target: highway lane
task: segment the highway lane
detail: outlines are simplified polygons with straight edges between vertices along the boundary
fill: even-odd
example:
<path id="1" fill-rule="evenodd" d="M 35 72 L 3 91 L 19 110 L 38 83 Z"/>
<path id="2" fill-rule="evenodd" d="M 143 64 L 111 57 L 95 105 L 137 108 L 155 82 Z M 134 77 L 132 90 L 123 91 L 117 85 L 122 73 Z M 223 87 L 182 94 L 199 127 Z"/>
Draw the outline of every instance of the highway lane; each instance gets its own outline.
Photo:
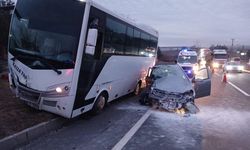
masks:
<path id="1" fill-rule="evenodd" d="M 229 81 L 240 88 L 244 91 L 250 95 L 250 73 L 228 73 L 227 76 Z"/>
<path id="2" fill-rule="evenodd" d="M 206 150 L 213 149 L 248 149 L 250 145 L 249 141 L 250 137 L 250 99 L 241 93 L 229 84 L 221 82 L 221 77 L 213 74 L 212 85 L 212 91 L 211 96 L 195 100 L 200 109 L 200 113 L 187 117 L 183 117 L 177 114 L 152 109 L 146 106 L 140 106 L 138 103 L 138 97 L 127 97 L 111 104 L 108 107 L 102 114 L 92 117 L 85 115 L 72 121 L 63 128 L 57 131 L 48 134 L 19 149 L 85 149 L 89 150 L 98 149 L 111 149 L 121 141 L 129 141 L 119 148 L 127 150 L 132 150 L 143 149 L 147 150 L 156 149 L 202 149 Z M 138 123 L 145 114 L 150 111 L 150 115 L 137 126 Z M 132 130 L 136 134 L 130 134 Z"/>
<path id="3" fill-rule="evenodd" d="M 111 104 L 100 114 L 96 116 L 92 116 L 87 114 L 79 117 L 71 121 L 61 129 L 55 132 L 47 133 L 42 137 L 19 149 L 32 149 L 36 150 L 53 149 L 63 149 L 67 150 L 71 149 L 88 150 L 101 150 L 105 149 L 110 150 L 124 135 L 140 118 L 149 108 L 147 106 L 143 106 L 139 105 L 137 97 L 125 97 Z"/>
<path id="4" fill-rule="evenodd" d="M 250 73 L 245 72 L 243 73 L 237 73 L 235 72 L 233 73 L 230 72 L 226 74 L 227 80 L 228 83 L 236 89 L 242 93 L 246 96 L 250 97 Z M 221 70 L 219 70 L 213 75 L 217 75 L 216 76 L 221 78 L 222 81 L 222 79 L 224 74 L 223 74 Z"/>

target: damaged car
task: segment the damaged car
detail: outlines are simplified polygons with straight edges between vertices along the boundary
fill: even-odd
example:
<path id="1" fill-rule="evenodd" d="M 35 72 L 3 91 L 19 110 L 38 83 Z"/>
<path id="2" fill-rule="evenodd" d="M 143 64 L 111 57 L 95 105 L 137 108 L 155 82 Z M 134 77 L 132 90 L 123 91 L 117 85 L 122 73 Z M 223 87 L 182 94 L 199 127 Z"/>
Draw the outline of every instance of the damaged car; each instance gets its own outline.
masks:
<path id="1" fill-rule="evenodd" d="M 142 93 L 140 101 L 141 104 L 147 104 L 152 105 L 156 108 L 162 108 L 168 111 L 176 111 L 182 109 L 184 109 L 191 113 L 195 113 L 199 110 L 195 103 L 195 98 L 201 98 L 199 97 L 209 96 L 211 91 L 211 82 L 209 70 L 207 68 L 203 68 L 197 71 L 196 77 L 194 80 L 190 81 L 188 77 L 183 70 L 178 64 L 159 64 L 149 69 L 148 74 L 146 80 L 147 85 L 145 91 Z"/>

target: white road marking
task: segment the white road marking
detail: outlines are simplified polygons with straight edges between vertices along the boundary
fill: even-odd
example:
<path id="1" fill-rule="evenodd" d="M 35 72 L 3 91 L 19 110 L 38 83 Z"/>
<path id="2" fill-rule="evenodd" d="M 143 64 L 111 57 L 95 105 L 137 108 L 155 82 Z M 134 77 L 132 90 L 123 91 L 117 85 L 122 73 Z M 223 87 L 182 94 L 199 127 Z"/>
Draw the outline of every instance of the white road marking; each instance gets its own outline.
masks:
<path id="1" fill-rule="evenodd" d="M 123 137 L 112 149 L 113 150 L 121 150 L 133 136 L 143 124 L 148 118 L 152 112 L 150 111 L 152 110 L 148 110 L 137 122 Z"/>
<path id="2" fill-rule="evenodd" d="M 240 92 L 246 96 L 250 97 L 250 95 L 246 92 L 241 89 L 237 86 L 231 82 L 229 81 L 227 81 L 230 85 Z M 217 73 L 215 73 L 216 76 L 221 77 L 221 75 Z"/>
<path id="3" fill-rule="evenodd" d="M 228 83 L 240 92 L 246 96 L 248 96 L 249 98 L 250 95 L 235 85 L 229 81 L 228 82 Z"/>

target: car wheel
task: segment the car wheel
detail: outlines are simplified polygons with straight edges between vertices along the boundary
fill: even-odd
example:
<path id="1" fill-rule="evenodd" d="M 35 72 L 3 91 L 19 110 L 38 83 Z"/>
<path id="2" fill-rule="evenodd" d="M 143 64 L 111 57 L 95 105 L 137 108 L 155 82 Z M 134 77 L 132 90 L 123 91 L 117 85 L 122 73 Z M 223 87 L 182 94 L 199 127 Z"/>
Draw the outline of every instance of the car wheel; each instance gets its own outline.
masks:
<path id="1" fill-rule="evenodd" d="M 97 98 L 95 103 L 92 109 L 92 114 L 96 114 L 95 115 L 100 113 L 104 108 L 106 104 L 107 100 L 107 98 L 103 95 L 105 94 L 102 94 L 97 97 L 99 98 Z"/>

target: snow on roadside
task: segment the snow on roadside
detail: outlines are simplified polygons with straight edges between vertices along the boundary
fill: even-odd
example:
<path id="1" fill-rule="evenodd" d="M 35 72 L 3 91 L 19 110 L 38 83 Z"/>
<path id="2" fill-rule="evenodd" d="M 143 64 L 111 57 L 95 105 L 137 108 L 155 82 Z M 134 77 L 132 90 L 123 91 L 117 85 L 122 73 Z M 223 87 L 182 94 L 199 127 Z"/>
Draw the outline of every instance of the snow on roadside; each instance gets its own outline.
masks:
<path id="1" fill-rule="evenodd" d="M 250 132 L 249 128 L 250 120 L 250 112 L 245 111 L 241 110 L 237 110 L 230 108 L 227 109 L 218 107 L 201 107 L 201 112 L 196 115 L 197 119 L 201 120 L 209 132 L 211 132 L 214 134 L 221 136 L 221 135 L 221 134 L 234 135 L 232 136 L 243 133 L 246 131 Z M 222 135 L 222 136 L 226 136 L 224 135 Z"/>
<path id="2" fill-rule="evenodd" d="M 201 126 L 199 122 L 196 118 L 192 116 L 188 117 L 183 117 L 179 115 L 174 113 L 162 112 L 156 110 L 152 112 L 152 118 L 151 118 L 153 123 L 156 127 L 160 127 L 165 133 L 161 133 L 166 135 L 168 138 L 168 142 L 171 143 L 175 144 L 175 148 L 176 147 L 183 149 L 191 148 L 196 146 L 199 142 L 196 140 L 200 139 L 200 134 Z"/>
<path id="3" fill-rule="evenodd" d="M 227 141 L 237 141 L 242 142 L 242 137 L 246 138 L 250 138 L 250 132 L 249 128 L 250 120 L 250 112 L 245 111 L 241 110 L 235 110 L 231 108 L 226 109 L 224 108 L 216 107 L 202 106 L 199 113 L 188 117 L 183 117 L 173 113 L 163 112 L 157 111 L 153 111 L 152 115 L 153 122 L 156 127 L 160 127 L 167 136 L 171 137 L 173 143 L 178 147 L 184 149 L 188 147 L 197 147 L 197 144 L 201 146 L 204 141 L 201 140 L 208 140 L 205 143 L 209 143 L 210 137 L 213 137 L 220 140 Z"/>

